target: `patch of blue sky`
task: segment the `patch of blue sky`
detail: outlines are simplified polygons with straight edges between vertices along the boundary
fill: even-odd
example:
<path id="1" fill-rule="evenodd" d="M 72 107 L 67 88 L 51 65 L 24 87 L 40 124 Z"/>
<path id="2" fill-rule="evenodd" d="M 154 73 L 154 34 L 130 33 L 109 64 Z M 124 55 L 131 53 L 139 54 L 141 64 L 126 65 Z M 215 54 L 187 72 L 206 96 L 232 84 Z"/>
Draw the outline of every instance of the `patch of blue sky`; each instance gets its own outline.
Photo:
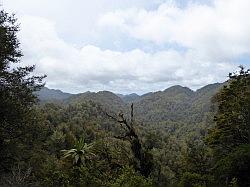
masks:
<path id="1" fill-rule="evenodd" d="M 211 0 L 174 0 L 174 1 L 177 5 L 178 6 L 182 8 L 186 7 L 189 3 L 203 4 L 211 6 L 213 3 L 213 1 Z"/>
<path id="2" fill-rule="evenodd" d="M 108 49 L 108 50 L 124 52 L 131 51 L 137 49 L 141 50 L 147 53 L 155 53 L 160 51 L 173 50 L 177 51 L 181 53 L 187 51 L 187 48 L 179 45 L 176 43 L 166 43 L 158 44 L 154 42 L 137 39 L 134 38 L 124 34 L 112 32 L 108 33 L 108 31 L 106 35 L 105 33 L 105 37 L 102 37 L 98 40 L 90 42 L 88 44 L 97 46 L 101 48 L 102 49 Z"/>
<path id="3" fill-rule="evenodd" d="M 245 66 L 246 68 L 250 68 L 250 54 L 246 54 L 248 55 L 243 55 L 236 59 L 236 62 L 241 65 Z"/>

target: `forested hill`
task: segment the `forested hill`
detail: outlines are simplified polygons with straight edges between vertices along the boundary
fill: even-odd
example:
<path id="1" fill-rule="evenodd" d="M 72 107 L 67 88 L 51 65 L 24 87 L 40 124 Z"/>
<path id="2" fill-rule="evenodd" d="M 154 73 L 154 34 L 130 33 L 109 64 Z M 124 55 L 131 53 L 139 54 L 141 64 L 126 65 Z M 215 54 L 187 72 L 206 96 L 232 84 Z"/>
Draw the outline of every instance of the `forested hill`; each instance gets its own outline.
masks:
<path id="1" fill-rule="evenodd" d="M 136 112 L 137 116 L 142 117 L 143 115 L 143 121 L 150 122 L 159 122 L 168 120 L 173 121 L 180 121 L 201 122 L 207 112 L 209 112 L 211 108 L 211 98 L 219 91 L 223 84 L 216 83 L 214 84 L 208 85 L 200 89 L 195 92 L 190 89 L 186 87 L 176 86 L 171 87 L 163 91 L 147 94 L 135 103 L 136 105 Z"/>
<path id="2" fill-rule="evenodd" d="M 129 108 L 128 106 L 132 101 L 135 106 L 135 112 L 137 119 L 146 123 L 155 122 L 171 121 L 182 122 L 200 122 L 204 119 L 211 108 L 211 98 L 219 91 L 223 84 L 221 83 L 216 83 L 205 86 L 198 90 L 194 91 L 186 87 L 178 86 L 173 86 L 163 91 L 153 92 L 148 93 L 141 96 L 134 94 L 127 95 L 115 94 L 111 92 L 107 91 L 93 92 L 87 92 L 73 95 L 56 90 L 45 88 L 42 89 L 38 94 L 41 101 L 56 101 L 60 100 L 64 104 L 74 103 L 78 103 L 82 101 L 91 101 L 98 104 L 102 106 L 104 110 L 115 112 L 123 111 L 123 112 L 127 113 Z"/>
<path id="3" fill-rule="evenodd" d="M 48 101 L 59 100 L 63 100 L 68 98 L 72 96 L 73 94 L 63 92 L 60 90 L 50 89 L 46 87 L 45 87 L 40 90 L 41 91 L 36 92 L 36 94 L 38 97 L 40 101 Z"/>
<path id="4" fill-rule="evenodd" d="M 121 94 L 117 94 L 117 96 L 119 96 L 125 103 L 129 103 L 134 102 L 140 99 L 142 97 L 138 95 L 139 94 L 133 93 L 131 94 L 125 95 Z"/>
<path id="5" fill-rule="evenodd" d="M 0 186 L 52 186 L 69 186 L 76 187 L 80 186 L 109 187 L 167 187 L 171 186 L 188 187 L 210 187 L 214 186 L 231 187 L 250 187 L 250 70 L 240 66 L 238 71 L 229 74 L 225 85 L 219 83 L 208 85 L 196 91 L 180 86 L 174 86 L 162 91 L 147 93 L 141 96 L 135 94 L 123 95 L 106 91 L 72 94 L 50 89 L 44 87 L 45 76 L 38 76 L 34 74 L 35 66 L 18 66 L 17 63 L 21 62 L 22 51 L 19 47 L 20 42 L 16 33 L 19 29 L 19 23 L 13 15 L 0 10 L 0 169 Z M 39 103 L 37 96 L 41 99 Z"/>
<path id="6" fill-rule="evenodd" d="M 189 88 L 178 85 L 170 87 L 163 91 L 152 92 L 146 93 L 142 95 L 141 96 L 135 93 L 127 94 L 128 95 L 120 94 L 116 94 L 108 91 L 90 92 L 90 91 L 82 93 L 76 94 L 67 93 L 62 91 L 58 89 L 52 89 L 45 87 L 36 93 L 38 96 L 39 100 L 43 101 L 64 100 L 71 100 L 80 99 L 80 98 L 89 100 L 90 98 L 94 97 L 99 100 L 99 99 L 107 97 L 115 97 L 115 98 L 119 97 L 124 104 L 134 102 L 138 102 L 146 98 L 152 97 L 156 97 L 159 95 L 165 95 L 168 97 L 172 97 L 176 95 L 183 94 L 185 94 L 192 97 L 192 96 L 199 95 L 212 95 L 219 90 L 223 84 L 224 83 L 213 83 L 215 84 L 210 84 L 203 87 L 199 89 L 195 92 Z"/>

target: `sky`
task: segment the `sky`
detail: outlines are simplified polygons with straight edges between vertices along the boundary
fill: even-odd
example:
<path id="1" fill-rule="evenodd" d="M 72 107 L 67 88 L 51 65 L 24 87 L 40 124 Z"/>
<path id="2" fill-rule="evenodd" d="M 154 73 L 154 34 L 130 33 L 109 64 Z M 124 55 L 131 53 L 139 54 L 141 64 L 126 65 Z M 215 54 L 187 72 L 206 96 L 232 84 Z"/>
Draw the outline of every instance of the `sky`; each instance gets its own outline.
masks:
<path id="1" fill-rule="evenodd" d="M 195 90 L 208 84 L 225 81 L 229 72 L 235 71 L 239 65 L 250 66 L 250 0 L 244 0 L 52 0 L 0 0 L 3 9 L 10 13 L 15 13 L 21 26 L 18 35 L 24 56 L 21 61 L 22 65 L 36 65 L 35 73 L 40 75 L 47 74 L 45 86 L 71 93 L 78 93 L 88 91 L 94 91 L 107 90 L 122 94 L 135 93 L 141 94 L 152 91 L 163 90 L 174 85 L 182 85 Z"/>

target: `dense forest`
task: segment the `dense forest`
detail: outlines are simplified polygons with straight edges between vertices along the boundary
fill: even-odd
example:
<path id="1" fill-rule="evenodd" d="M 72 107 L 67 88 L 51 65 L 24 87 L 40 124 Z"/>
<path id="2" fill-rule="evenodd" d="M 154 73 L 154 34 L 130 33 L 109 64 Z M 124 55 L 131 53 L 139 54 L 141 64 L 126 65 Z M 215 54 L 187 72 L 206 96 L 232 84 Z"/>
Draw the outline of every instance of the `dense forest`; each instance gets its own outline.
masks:
<path id="1" fill-rule="evenodd" d="M 126 187 L 135 186 L 140 187 L 165 186 L 250 186 L 250 79 L 249 70 L 241 66 L 237 72 L 229 73 L 227 82 L 208 85 L 196 91 L 180 86 L 173 86 L 163 91 L 148 93 L 141 96 L 135 94 L 123 95 L 105 91 L 95 93 L 89 92 L 78 94 L 69 94 L 46 88 L 44 82 L 47 76 L 37 76 L 33 74 L 35 66 L 19 67 L 18 64 L 23 56 L 17 36 L 19 29 L 16 18 L 2 10 L 0 14 L 0 154 L 0 186 L 97 186 Z"/>

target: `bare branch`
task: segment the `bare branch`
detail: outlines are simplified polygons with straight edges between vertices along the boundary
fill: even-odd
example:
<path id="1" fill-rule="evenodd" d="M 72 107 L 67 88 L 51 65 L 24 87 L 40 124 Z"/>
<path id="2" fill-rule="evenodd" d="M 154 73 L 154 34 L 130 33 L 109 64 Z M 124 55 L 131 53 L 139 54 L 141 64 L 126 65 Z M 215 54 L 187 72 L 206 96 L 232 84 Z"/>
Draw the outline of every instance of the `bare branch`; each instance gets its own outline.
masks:
<path id="1" fill-rule="evenodd" d="M 119 122 L 119 120 L 115 117 L 111 115 L 106 112 L 104 113 L 110 118 L 114 120 Z"/>
<path id="2" fill-rule="evenodd" d="M 108 117 L 121 124 L 123 124 L 127 127 L 130 132 L 131 128 L 131 124 L 130 126 L 127 121 L 124 116 L 124 115 L 121 111 L 118 115 L 120 119 L 119 119 L 116 117 L 111 115 L 106 112 L 106 114 Z"/>
<path id="3" fill-rule="evenodd" d="M 129 134 L 127 132 L 125 135 L 121 136 L 114 136 L 115 138 L 123 140 L 130 139 L 129 136 Z"/>
<path id="4" fill-rule="evenodd" d="M 131 105 L 131 127 L 134 123 L 134 111 L 133 102 Z"/>

